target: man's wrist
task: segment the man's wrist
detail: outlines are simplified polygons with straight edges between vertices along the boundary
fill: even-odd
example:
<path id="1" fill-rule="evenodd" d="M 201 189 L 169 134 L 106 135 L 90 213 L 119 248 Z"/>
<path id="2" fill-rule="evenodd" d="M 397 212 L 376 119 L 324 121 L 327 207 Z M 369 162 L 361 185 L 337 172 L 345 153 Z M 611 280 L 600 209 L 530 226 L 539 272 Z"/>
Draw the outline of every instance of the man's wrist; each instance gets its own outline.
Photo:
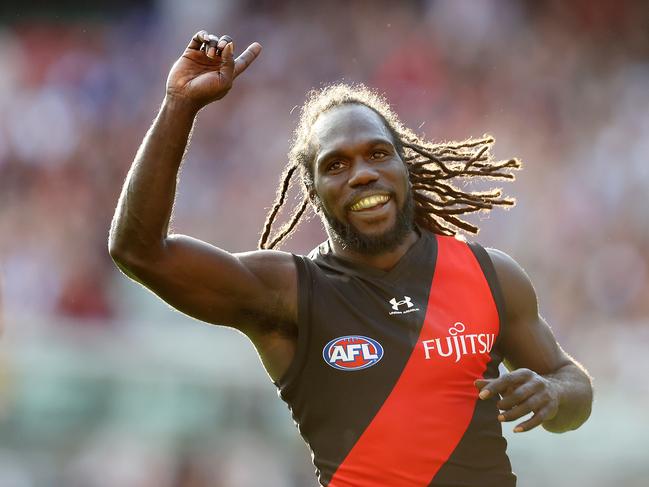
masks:
<path id="1" fill-rule="evenodd" d="M 547 381 L 548 385 L 549 392 L 557 402 L 557 405 L 559 405 L 563 402 L 565 390 L 564 378 L 561 377 L 559 372 L 561 370 L 547 374 L 541 376 Z"/>
<path id="2" fill-rule="evenodd" d="M 164 98 L 162 105 L 162 109 L 172 111 L 179 114 L 191 117 L 195 117 L 202 107 L 192 100 L 185 96 L 173 93 L 167 93 Z"/>
<path id="3" fill-rule="evenodd" d="M 592 391 L 586 374 L 582 376 L 586 378 L 585 382 L 578 379 L 582 378 L 581 369 L 574 364 L 568 364 L 554 372 L 543 376 L 548 382 L 553 394 L 556 398 L 557 410 L 554 415 L 543 422 L 543 426 L 547 431 L 559 433 L 576 429 L 590 416 L 592 399 Z"/>

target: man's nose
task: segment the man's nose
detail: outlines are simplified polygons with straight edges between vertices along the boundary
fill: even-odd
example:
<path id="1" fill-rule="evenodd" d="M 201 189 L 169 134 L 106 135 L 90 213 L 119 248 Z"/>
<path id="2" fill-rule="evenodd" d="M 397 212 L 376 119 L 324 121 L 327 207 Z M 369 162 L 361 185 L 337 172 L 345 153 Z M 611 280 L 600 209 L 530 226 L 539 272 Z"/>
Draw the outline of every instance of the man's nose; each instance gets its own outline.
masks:
<path id="1" fill-rule="evenodd" d="M 374 182 L 379 179 L 379 175 L 375 168 L 368 162 L 359 158 L 354 164 L 353 173 L 348 181 L 349 187 L 354 187 L 366 185 Z"/>

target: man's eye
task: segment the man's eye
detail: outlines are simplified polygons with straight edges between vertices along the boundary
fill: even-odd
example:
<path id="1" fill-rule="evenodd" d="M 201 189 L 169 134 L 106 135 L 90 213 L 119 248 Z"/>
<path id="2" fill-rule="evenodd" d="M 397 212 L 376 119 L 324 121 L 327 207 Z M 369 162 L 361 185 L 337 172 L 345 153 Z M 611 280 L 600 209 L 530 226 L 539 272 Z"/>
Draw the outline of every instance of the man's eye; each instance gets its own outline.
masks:
<path id="1" fill-rule="evenodd" d="M 387 154 L 385 151 L 374 151 L 371 156 L 372 159 L 380 159 L 388 155 Z"/>
<path id="2" fill-rule="evenodd" d="M 332 161 L 328 166 L 328 170 L 333 171 L 340 169 L 343 165 L 341 161 Z"/>

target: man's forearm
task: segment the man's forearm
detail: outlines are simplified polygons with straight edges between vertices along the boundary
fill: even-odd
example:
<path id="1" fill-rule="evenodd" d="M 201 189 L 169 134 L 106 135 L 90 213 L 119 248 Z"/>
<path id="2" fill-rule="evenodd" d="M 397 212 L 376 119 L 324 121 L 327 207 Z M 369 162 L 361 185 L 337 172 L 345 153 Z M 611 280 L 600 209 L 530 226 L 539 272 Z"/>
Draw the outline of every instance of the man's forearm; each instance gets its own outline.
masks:
<path id="1" fill-rule="evenodd" d="M 557 413 L 553 418 L 542 423 L 545 429 L 552 432 L 559 433 L 576 429 L 587 420 L 591 412 L 593 396 L 591 379 L 586 370 L 574 363 L 562 367 L 554 373 L 543 376 L 555 385 L 559 399 L 559 408 Z"/>
<path id="2" fill-rule="evenodd" d="M 145 255 L 161 246 L 166 235 L 175 197 L 178 172 L 197 111 L 192 106 L 181 99 L 166 97 L 152 126 L 146 135 L 136 155 L 123 187 L 111 226 L 109 241 L 112 256 L 132 256 Z"/>

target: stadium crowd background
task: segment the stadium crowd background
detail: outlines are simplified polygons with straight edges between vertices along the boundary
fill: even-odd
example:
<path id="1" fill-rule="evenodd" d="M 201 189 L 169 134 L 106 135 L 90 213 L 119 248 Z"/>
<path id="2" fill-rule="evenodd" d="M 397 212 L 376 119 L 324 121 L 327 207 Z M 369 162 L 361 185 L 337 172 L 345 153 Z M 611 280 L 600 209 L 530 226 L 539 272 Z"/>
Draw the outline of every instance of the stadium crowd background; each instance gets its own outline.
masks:
<path id="1" fill-rule="evenodd" d="M 156 1 L 138 4 L 63 2 L 58 10 L 44 2 L 39 9 L 0 10 L 0 270 L 4 335 L 0 343 L 0 486 L 5 487 L 104 487 L 302 486 L 315 484 L 306 450 L 247 341 L 237 333 L 201 324 L 176 313 L 120 274 L 109 259 L 106 242 L 109 224 L 125 174 L 163 96 L 166 72 L 194 32 L 202 28 L 233 36 L 239 51 L 256 39 L 265 50 L 224 100 L 201 113 L 182 173 L 173 228 L 233 251 L 253 249 L 283 166 L 291 134 L 306 90 L 336 80 L 362 81 L 383 91 L 407 124 L 434 139 L 459 139 L 487 132 L 495 136 L 497 157 L 519 156 L 525 168 L 505 190 L 519 199 L 516 207 L 481 220 L 480 242 L 506 250 L 526 268 L 536 285 L 543 312 L 563 346 L 585 364 L 596 378 L 596 402 L 592 419 L 581 430 L 560 436 L 538 431 L 514 437 L 506 424 L 510 454 L 523 486 L 641 486 L 649 476 L 646 458 L 649 355 L 649 222 L 646 199 L 649 189 L 649 15 L 646 2 L 625 0 L 522 2 L 517 1 L 317 2 Z M 312 218 L 284 248 L 305 253 L 323 238 L 320 223 Z"/>

